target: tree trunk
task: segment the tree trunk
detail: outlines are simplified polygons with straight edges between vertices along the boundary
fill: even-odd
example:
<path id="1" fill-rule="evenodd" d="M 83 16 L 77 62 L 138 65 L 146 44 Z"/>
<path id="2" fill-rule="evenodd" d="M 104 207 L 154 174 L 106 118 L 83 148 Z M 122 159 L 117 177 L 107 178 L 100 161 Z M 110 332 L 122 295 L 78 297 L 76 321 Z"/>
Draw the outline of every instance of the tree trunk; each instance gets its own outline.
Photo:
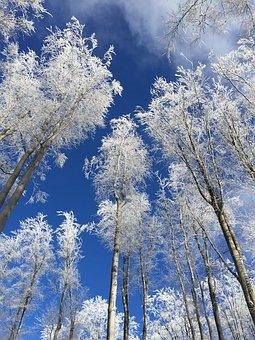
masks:
<path id="1" fill-rule="evenodd" d="M 201 282 L 199 282 L 199 284 L 203 306 L 205 317 L 206 320 L 209 333 L 209 336 L 210 340 L 213 340 L 213 333 L 211 325 L 210 318 L 209 318 L 206 306 L 206 302 L 205 297 L 204 289 Z"/>
<path id="2" fill-rule="evenodd" d="M 73 295 L 72 293 L 72 289 L 69 285 L 68 289 L 69 301 L 70 314 L 69 316 L 70 322 L 69 335 L 68 339 L 71 340 L 74 338 L 74 334 L 76 322 L 77 304 L 74 303 Z M 77 298 L 77 296 L 75 297 Z M 77 301 L 77 299 L 75 300 Z M 78 291 L 77 292 L 78 294 Z"/>
<path id="3" fill-rule="evenodd" d="M 211 267 L 210 260 L 207 246 L 206 237 L 204 234 L 204 247 L 202 248 L 195 231 L 195 239 L 200 253 L 204 263 L 207 279 L 207 281 L 212 308 L 213 313 L 219 340 L 224 340 L 224 332 L 221 324 L 221 320 L 218 305 L 216 296 L 215 291 L 215 283 L 212 276 L 211 271 Z"/>
<path id="4" fill-rule="evenodd" d="M 33 158 L 31 162 L 27 167 L 17 187 L 14 192 L 9 199 L 6 205 L 0 214 L 0 232 L 3 232 L 5 224 L 22 195 L 31 178 L 41 161 L 44 155 L 45 155 L 46 147 L 41 147 L 36 153 Z"/>
<path id="5" fill-rule="evenodd" d="M 68 339 L 71 340 L 73 340 L 74 336 L 74 331 L 75 325 L 74 320 L 71 320 L 70 326 L 69 335 Z"/>
<path id="6" fill-rule="evenodd" d="M 59 308 L 57 324 L 53 335 L 53 340 L 57 340 L 59 333 L 62 327 L 64 312 L 64 308 L 65 298 L 67 287 L 67 283 L 64 284 L 63 290 L 61 294 Z"/>
<path id="7" fill-rule="evenodd" d="M 215 292 L 215 283 L 213 278 L 211 275 L 210 263 L 208 262 L 206 266 L 207 279 L 209 291 L 210 298 L 211 300 L 213 313 L 217 330 L 219 339 L 222 340 L 224 340 L 224 332 L 221 324 L 221 320 L 219 310 Z"/>
<path id="8" fill-rule="evenodd" d="M 180 217 L 180 227 L 182 231 L 184 238 L 184 243 L 185 255 L 189 271 L 191 281 L 192 289 L 193 305 L 194 305 L 196 317 L 199 329 L 200 336 L 202 340 L 204 339 L 203 334 L 203 328 L 201 320 L 198 298 L 196 290 L 195 275 L 194 276 L 193 264 L 191 258 L 189 241 L 187 235 L 185 228 Z"/>
<path id="9" fill-rule="evenodd" d="M 148 314 L 147 310 L 148 302 L 148 279 L 145 271 L 144 268 L 141 250 L 139 255 L 140 263 L 140 268 L 142 285 L 143 297 L 142 307 L 143 311 L 143 325 L 142 336 L 142 340 L 146 340 L 147 338 L 148 319 Z"/>
<path id="10" fill-rule="evenodd" d="M 189 325 L 191 333 L 191 338 L 194 340 L 196 340 L 196 338 L 194 326 L 191 318 L 190 311 L 188 303 L 187 296 L 184 283 L 182 270 L 179 261 L 179 256 L 177 251 L 176 248 L 174 237 L 174 235 L 172 235 L 172 245 L 173 257 L 176 268 L 178 278 L 180 285 L 182 296 L 183 298 L 186 315 Z"/>
<path id="11" fill-rule="evenodd" d="M 20 159 L 17 164 L 13 172 L 8 179 L 4 185 L 0 193 L 0 208 L 2 207 L 15 182 L 20 174 L 27 160 L 34 150 L 30 150 L 26 152 L 25 152 Z"/>
<path id="12" fill-rule="evenodd" d="M 129 275 L 130 259 L 130 255 L 128 255 L 123 257 L 123 275 L 122 294 L 122 298 L 124 314 L 124 319 L 123 338 L 124 340 L 128 340 L 129 336 L 129 288 Z"/>
<path id="13" fill-rule="evenodd" d="M 205 196 L 201 187 L 198 182 L 190 164 L 182 150 L 182 157 L 190 171 L 192 175 L 198 190 L 203 199 L 212 206 L 216 215 L 233 260 L 238 276 L 239 282 L 242 288 L 246 302 L 248 308 L 252 319 L 255 325 L 255 294 L 251 284 L 243 258 L 242 252 L 234 234 L 232 227 L 227 218 L 224 208 L 222 196 L 222 190 L 220 182 L 219 177 L 218 171 L 214 164 L 215 175 L 217 179 L 218 184 L 218 188 L 215 190 L 214 186 L 211 181 L 205 164 L 203 160 L 200 156 L 195 145 L 195 142 L 189 134 L 193 152 L 196 159 L 202 176 L 206 185 L 207 189 L 210 199 Z"/>
<path id="14" fill-rule="evenodd" d="M 115 234 L 114 241 L 114 245 L 112 258 L 111 275 L 110 289 L 109 296 L 108 309 L 107 332 L 107 340 L 115 340 L 116 326 L 116 309 L 117 291 L 118 277 L 119 259 L 119 255 L 120 247 L 119 243 L 120 225 L 120 212 L 122 204 L 119 199 L 117 199 L 116 220 Z"/>
<path id="15" fill-rule="evenodd" d="M 24 318 L 26 312 L 29 304 L 31 300 L 32 296 L 32 294 L 35 282 L 36 282 L 36 277 L 37 271 L 35 270 L 31 279 L 31 281 L 28 289 L 22 302 L 22 306 L 18 308 L 16 315 L 15 320 L 11 328 L 10 337 L 9 335 L 9 340 L 14 340 L 18 339 L 19 331 L 20 333 L 21 328 Z"/>
<path id="16" fill-rule="evenodd" d="M 232 227 L 229 223 L 225 214 L 223 211 L 214 207 L 219 223 L 221 227 L 227 244 L 234 262 L 235 267 L 239 278 L 239 281 L 243 291 L 247 306 L 254 324 L 255 324 L 255 295 L 247 273 L 246 267 L 243 260 L 243 256 L 239 245 L 237 241 L 233 232 Z"/>

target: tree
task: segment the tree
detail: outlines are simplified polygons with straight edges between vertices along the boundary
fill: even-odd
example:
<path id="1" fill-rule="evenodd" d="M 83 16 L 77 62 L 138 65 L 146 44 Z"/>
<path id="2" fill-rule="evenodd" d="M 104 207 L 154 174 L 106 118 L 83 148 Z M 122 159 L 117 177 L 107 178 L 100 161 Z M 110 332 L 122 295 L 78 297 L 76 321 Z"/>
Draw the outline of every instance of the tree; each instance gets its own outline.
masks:
<path id="1" fill-rule="evenodd" d="M 227 143 L 228 147 L 232 150 L 232 157 L 238 160 L 239 163 L 247 174 L 243 174 L 249 176 L 253 182 L 255 178 L 254 131 L 254 108 L 255 102 L 254 91 L 255 87 L 254 78 L 254 74 L 255 52 L 253 39 L 242 39 L 238 42 L 239 47 L 226 55 L 217 59 L 213 64 L 212 67 L 217 76 L 222 78 L 221 82 L 216 82 L 215 86 L 211 89 L 211 93 L 212 103 L 222 138 L 223 142 Z"/>
<path id="2" fill-rule="evenodd" d="M 0 255 L 1 259 L 1 300 L 2 310 L 6 312 L 3 325 L 2 323 L 2 330 L 5 330 L 5 337 L 9 331 L 9 339 L 17 339 L 21 332 L 25 317 L 31 307 L 31 303 L 40 292 L 41 281 L 51 266 L 52 262 L 54 258 L 52 246 L 52 237 L 53 232 L 42 214 L 38 214 L 37 218 L 29 218 L 20 223 L 20 229 L 9 236 L 1 235 L 1 251 Z"/>
<path id="3" fill-rule="evenodd" d="M 108 109 L 113 102 L 113 95 L 122 91 L 119 83 L 112 79 L 112 75 L 109 68 L 114 51 L 112 46 L 101 59 L 93 54 L 98 42 L 93 35 L 89 38 L 83 38 L 83 27 L 77 19 L 73 18 L 62 31 L 56 28 L 45 40 L 40 58 L 33 52 L 19 53 L 17 47 L 10 45 L 7 58 L 3 65 L 3 79 L 1 85 L 1 116 L 2 124 L 0 129 L 2 153 L 8 164 L 8 171 L 4 170 L 5 178 L 0 195 L 0 205 L 2 209 L 0 216 L 0 230 L 3 230 L 6 221 L 19 200 L 33 175 L 46 155 L 59 155 L 59 149 L 76 145 L 85 139 L 98 126 L 102 126 Z M 23 91 L 30 94 L 23 97 Z M 61 164 L 63 165 L 63 156 Z"/>
<path id="4" fill-rule="evenodd" d="M 68 339 L 73 339 L 76 320 L 78 310 L 77 309 L 77 304 L 76 297 L 81 289 L 78 270 L 78 262 L 81 258 L 81 246 L 82 244 L 80 236 L 85 227 L 77 223 L 75 218 L 73 212 L 68 213 L 66 212 L 60 212 L 59 215 L 64 216 L 64 220 L 58 228 L 57 231 L 57 237 L 59 249 L 58 250 L 58 255 L 60 262 L 60 267 L 58 268 L 59 284 L 59 301 L 55 327 L 52 338 L 53 340 L 57 340 L 64 322 L 65 315 L 67 312 L 70 324 L 69 325 L 69 330 Z"/>
<path id="5" fill-rule="evenodd" d="M 186 42 L 191 43 L 200 42 L 209 33 L 223 34 L 230 30 L 234 25 L 238 25 L 241 30 L 247 35 L 253 34 L 254 28 L 254 18 L 255 8 L 253 0 L 232 0 L 234 1 L 222 0 L 211 1 L 209 0 L 187 0 L 180 3 L 177 9 L 171 13 L 166 25 L 168 45 L 170 51 L 174 48 L 177 43 Z"/>
<path id="6" fill-rule="evenodd" d="M 244 296 L 252 318 L 255 323 L 255 299 L 254 290 L 251 283 L 240 245 L 238 241 L 228 212 L 225 206 L 227 185 L 240 182 L 237 171 L 231 173 L 231 168 L 226 167 L 231 156 L 219 136 L 217 122 L 214 118 L 214 111 L 210 103 L 210 95 L 208 95 L 207 86 L 203 74 L 204 66 L 200 65 L 194 70 L 178 69 L 177 81 L 168 83 L 162 78 L 158 79 L 154 85 L 152 92 L 153 98 L 148 112 L 138 114 L 142 122 L 147 125 L 147 130 L 163 147 L 164 154 L 179 165 L 185 175 L 184 182 L 179 184 L 183 191 L 186 184 L 194 187 L 203 200 L 211 207 L 216 217 L 236 268 L 239 282 L 243 290 Z M 216 152 L 218 146 L 223 151 Z"/>
<path id="7" fill-rule="evenodd" d="M 34 24 L 33 20 L 29 19 L 32 15 L 33 18 L 40 18 L 46 11 L 43 5 L 44 0 L 25 0 L 21 1 L 17 0 L 2 0 L 0 4 L 0 31 L 3 38 L 7 39 L 11 36 L 18 31 L 20 31 L 26 34 L 30 33 L 34 31 Z"/>
<path id="8" fill-rule="evenodd" d="M 153 279 L 152 273 L 155 268 L 156 258 L 160 254 L 162 250 L 163 240 L 162 240 L 164 228 L 158 217 L 151 214 L 151 211 L 145 211 L 146 214 L 140 214 L 138 221 L 139 221 L 139 228 L 137 228 L 136 239 L 135 243 L 136 245 L 136 250 L 135 254 L 137 259 L 138 270 L 140 277 L 142 296 L 143 327 L 142 332 L 142 339 L 145 340 L 148 338 L 148 307 L 149 291 L 152 285 L 152 282 L 158 280 Z M 155 284 L 159 284 L 156 281 Z"/>
<path id="9" fill-rule="evenodd" d="M 149 307 L 148 305 L 150 316 L 149 325 L 149 339 L 174 339 L 189 338 L 186 334 L 186 329 L 185 313 L 184 308 L 183 301 L 179 293 L 170 288 L 166 288 L 157 291 L 151 296 L 149 298 Z"/>
<path id="10" fill-rule="evenodd" d="M 148 173 L 148 161 L 147 152 L 140 137 L 137 136 L 134 122 L 127 116 L 122 117 L 111 121 L 112 133 L 110 136 L 103 138 L 102 145 L 99 150 L 99 154 L 98 158 L 92 158 L 91 162 L 85 161 L 85 172 L 88 174 L 91 170 L 91 166 L 94 166 L 96 172 L 94 176 L 94 182 L 98 197 L 101 201 L 99 208 L 99 215 L 101 219 L 99 226 L 100 233 L 104 235 L 104 239 L 107 239 L 113 252 L 112 258 L 111 279 L 108 310 L 108 316 L 107 339 L 111 340 L 115 339 L 116 308 L 117 288 L 117 283 L 119 267 L 119 258 L 121 242 L 121 233 L 123 229 L 122 220 L 122 212 L 126 203 L 128 202 L 132 195 L 143 182 L 145 177 Z"/>
<path id="11" fill-rule="evenodd" d="M 108 306 L 107 301 L 100 296 L 96 296 L 96 297 L 88 299 L 83 302 L 82 308 L 79 313 L 77 319 L 77 326 L 78 330 L 77 335 L 77 339 L 81 339 L 102 340 L 106 338 L 107 330 L 107 314 Z M 116 339 L 123 339 L 122 335 L 123 323 L 123 316 L 121 313 L 117 313 L 116 322 Z M 130 338 L 132 340 L 137 340 L 137 330 L 138 326 L 133 317 L 131 317 Z"/>

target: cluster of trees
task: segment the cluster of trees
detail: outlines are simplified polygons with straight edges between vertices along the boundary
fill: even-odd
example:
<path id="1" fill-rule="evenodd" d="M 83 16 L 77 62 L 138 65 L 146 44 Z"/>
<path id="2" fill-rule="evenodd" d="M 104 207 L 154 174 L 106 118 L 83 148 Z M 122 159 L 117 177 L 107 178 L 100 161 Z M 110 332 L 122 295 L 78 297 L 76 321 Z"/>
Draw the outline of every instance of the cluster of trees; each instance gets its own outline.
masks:
<path id="1" fill-rule="evenodd" d="M 171 19 L 170 34 L 172 47 L 180 32 L 184 36 L 188 21 L 191 26 L 189 30 L 196 39 L 200 39 L 208 26 L 222 30 L 228 23 L 227 18 L 239 19 L 245 37 L 239 41 L 237 49 L 205 65 L 199 64 L 190 68 L 178 67 L 175 80 L 168 83 L 163 77 L 156 80 L 151 89 L 152 98 L 147 110 L 138 109 L 133 117 L 126 115 L 110 121 L 111 133 L 103 138 L 97 155 L 84 161 L 84 172 L 87 179 L 93 179 L 98 205 L 98 223 L 84 226 L 78 224 L 72 212 L 59 212 L 65 220 L 54 231 L 43 215 L 26 219 L 12 235 L 0 235 L 0 288 L 1 338 L 16 339 L 39 328 L 42 339 L 138 339 L 141 334 L 142 339 L 252 339 L 255 333 L 254 216 L 255 144 L 254 124 L 255 120 L 255 42 L 253 38 L 253 23 L 254 5 L 252 1 L 209 1 L 189 0 L 179 7 L 175 22 Z M 81 143 L 97 127 L 103 125 L 105 116 L 116 94 L 121 94 L 121 85 L 113 78 L 109 69 L 114 51 L 112 46 L 101 59 L 93 54 L 98 42 L 94 36 L 84 38 L 82 25 L 74 17 L 64 30 L 52 30 L 44 42 L 40 57 L 33 51 L 23 52 L 12 42 L 6 43 L 1 69 L 2 80 L 0 86 L 1 115 L 0 138 L 0 227 L 1 231 L 32 178 L 43 179 L 53 160 L 62 167 L 67 159 L 63 150 Z M 110 288 L 108 302 L 101 297 L 86 298 L 86 292 L 81 283 L 78 266 L 82 258 L 81 249 L 82 241 L 81 234 L 88 231 L 97 235 L 112 253 Z M 41 1 L 5 2 L 0 9 L 0 26 L 2 12 L 13 18 L 5 37 L 24 26 L 19 21 L 32 13 L 39 14 L 44 12 Z M 141 306 L 142 318 L 140 327 L 130 312 L 130 291 L 139 290 L 142 298 Z M 140 135 L 141 127 L 148 133 L 155 152 L 149 152 Z M 30 201 L 46 200 L 46 194 L 37 189 L 36 183 Z M 153 179 L 157 182 L 158 190 L 153 194 L 145 185 Z M 119 285 L 122 299 L 123 313 L 117 311 L 117 298 Z M 166 170 L 153 174 L 154 162 L 161 162 Z M 37 321 L 32 324 L 32 315 Z"/>

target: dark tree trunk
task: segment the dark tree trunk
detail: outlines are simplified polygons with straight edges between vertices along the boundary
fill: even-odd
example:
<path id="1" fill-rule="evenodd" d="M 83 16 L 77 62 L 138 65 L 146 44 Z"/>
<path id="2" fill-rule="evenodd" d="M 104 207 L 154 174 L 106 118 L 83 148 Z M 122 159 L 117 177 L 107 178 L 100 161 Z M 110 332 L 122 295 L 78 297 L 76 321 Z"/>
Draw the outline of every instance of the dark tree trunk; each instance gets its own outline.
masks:
<path id="1" fill-rule="evenodd" d="M 27 167 L 21 179 L 14 192 L 9 199 L 7 203 L 3 209 L 0 214 L 0 232 L 3 232 L 5 224 L 10 216 L 14 208 L 18 202 L 21 197 L 31 178 L 41 161 L 44 156 L 46 151 L 46 147 L 41 147 L 35 154 L 32 160 L 28 166 Z"/>
<path id="2" fill-rule="evenodd" d="M 241 285 L 243 291 L 247 306 L 254 324 L 255 324 L 255 296 L 247 271 L 246 267 L 243 260 L 243 256 L 239 245 L 236 239 L 231 226 L 224 212 L 215 207 L 215 212 L 217 216 L 218 220 L 223 232 L 224 236 L 232 257 L 238 276 L 240 285 Z"/>
<path id="3" fill-rule="evenodd" d="M 0 209 L 4 204 L 4 203 L 12 188 L 15 182 L 19 176 L 28 159 L 34 150 L 30 150 L 26 152 L 25 152 L 20 159 L 17 164 L 13 172 L 8 179 L 4 185 L 0 193 Z"/>
<path id="4" fill-rule="evenodd" d="M 123 274 L 122 293 L 122 298 L 124 314 L 124 321 L 123 334 L 123 338 L 124 340 L 128 340 L 129 336 L 129 277 L 130 259 L 130 255 L 128 255 L 123 257 Z"/>
<path id="5" fill-rule="evenodd" d="M 59 333 L 62 327 L 64 314 L 65 302 L 66 295 L 66 291 L 68 287 L 68 286 L 65 282 L 65 284 L 62 291 L 60 299 L 58 315 L 57 323 L 53 336 L 53 340 L 57 340 Z"/>

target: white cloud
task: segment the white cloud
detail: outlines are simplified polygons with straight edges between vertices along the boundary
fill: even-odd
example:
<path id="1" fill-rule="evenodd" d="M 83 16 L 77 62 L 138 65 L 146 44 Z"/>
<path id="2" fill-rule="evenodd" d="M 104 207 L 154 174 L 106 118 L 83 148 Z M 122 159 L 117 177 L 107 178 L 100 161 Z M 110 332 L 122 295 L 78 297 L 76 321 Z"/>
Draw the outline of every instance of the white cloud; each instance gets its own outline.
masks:
<path id="1" fill-rule="evenodd" d="M 176 4 L 180 2 L 179 0 L 67 0 L 70 8 L 74 14 L 77 13 L 83 13 L 84 17 L 88 16 L 97 15 L 103 16 L 100 10 L 102 10 L 106 7 L 101 6 L 113 5 L 118 6 L 122 12 L 131 31 L 139 43 L 147 47 L 151 51 L 162 52 L 164 44 L 164 24 L 167 19 L 169 12 L 175 8 Z"/>
<path id="2" fill-rule="evenodd" d="M 154 52 L 158 54 L 164 53 L 166 49 L 166 42 L 164 38 L 166 20 L 169 18 L 169 13 L 178 7 L 176 6 L 185 0 L 66 0 L 72 14 L 77 15 L 83 14 L 84 18 L 93 16 L 104 20 L 104 11 L 109 4 L 109 10 L 111 5 L 118 6 L 122 13 L 132 33 L 139 44 L 145 46 L 150 52 Z M 213 49 L 216 55 L 225 53 L 232 49 L 233 47 L 230 37 L 216 36 L 211 34 L 203 38 L 207 49 Z M 189 57 L 199 58 L 201 55 L 205 55 L 205 50 L 201 46 L 192 48 L 187 48 L 187 46 L 178 46 L 176 53 L 177 55 L 182 52 Z M 118 34 L 118 32 L 109 32 L 109 34 Z"/>

